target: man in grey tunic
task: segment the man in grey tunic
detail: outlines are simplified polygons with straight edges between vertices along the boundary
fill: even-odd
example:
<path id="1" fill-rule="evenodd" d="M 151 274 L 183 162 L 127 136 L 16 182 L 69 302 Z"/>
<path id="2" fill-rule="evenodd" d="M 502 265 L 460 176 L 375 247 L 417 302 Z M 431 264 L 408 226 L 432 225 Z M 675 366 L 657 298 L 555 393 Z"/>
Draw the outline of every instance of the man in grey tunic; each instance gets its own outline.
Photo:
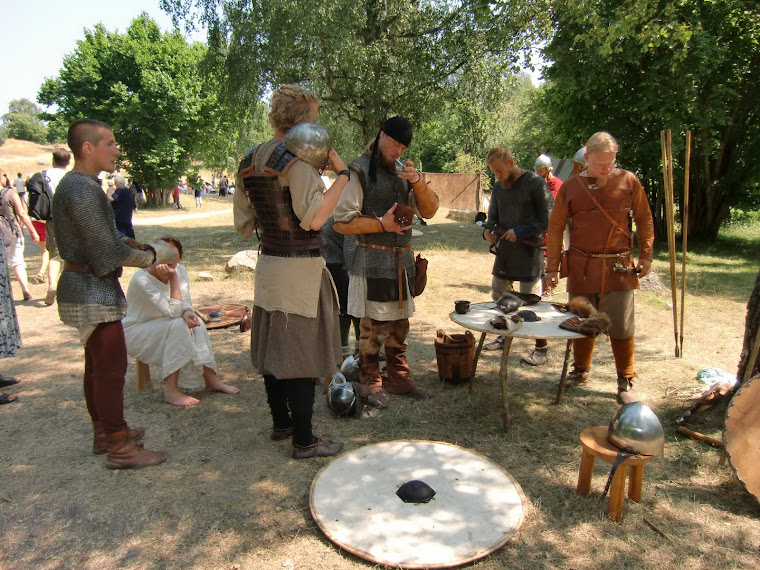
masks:
<path id="1" fill-rule="evenodd" d="M 545 180 L 533 172 L 524 170 L 516 165 L 508 148 L 499 146 L 492 148 L 487 155 L 487 164 L 497 179 L 492 191 L 487 220 L 488 226 L 499 229 L 497 231 L 485 230 L 483 236 L 492 246 L 496 245 L 496 253 L 492 273 L 492 297 L 496 302 L 504 292 L 513 291 L 513 282 L 519 282 L 519 292 L 541 295 L 541 279 L 544 273 L 543 244 L 543 235 L 547 228 L 549 215 L 554 202 Z M 531 365 L 545 364 L 548 360 L 546 339 L 537 339 L 534 350 L 522 361 Z M 501 336 L 484 347 L 488 350 L 501 349 L 504 340 Z"/>
<path id="2" fill-rule="evenodd" d="M 414 314 L 413 287 L 415 273 L 413 253 L 411 249 L 411 217 L 401 218 L 395 215 L 400 206 L 415 208 L 420 217 L 431 218 L 438 210 L 438 198 L 409 159 L 402 167 L 396 163 L 412 140 L 412 126 L 405 117 L 393 117 L 386 122 L 362 155 L 350 165 L 351 177 L 334 212 L 335 230 L 345 235 L 357 235 L 356 249 L 349 273 L 348 313 L 361 318 L 359 347 L 360 359 L 360 380 L 365 398 L 370 405 L 382 408 L 387 406 L 387 400 L 382 392 L 383 383 L 379 363 L 379 350 L 385 345 L 387 373 L 385 386 L 390 393 L 406 395 L 421 400 L 428 398 L 431 393 L 413 383 L 406 355 L 409 318 Z"/>
<path id="3" fill-rule="evenodd" d="M 64 324 L 78 328 L 85 355 L 84 392 L 87 409 L 93 424 L 93 454 L 107 454 L 106 466 L 114 469 L 147 467 L 163 462 L 168 455 L 143 449 L 136 442 L 145 434 L 143 429 L 129 429 L 124 418 L 123 391 L 127 366 L 127 353 L 121 320 L 126 312 L 126 300 L 119 282 L 123 266 L 146 267 L 156 263 L 171 263 L 177 259 L 177 251 L 162 244 L 142 245 L 132 240 L 133 248 L 126 244 L 116 228 L 112 209 L 97 177 L 101 171 L 113 172 L 119 152 L 112 130 L 107 124 L 89 119 L 75 121 L 69 128 L 67 142 L 75 157 L 75 167 L 61 179 L 53 198 L 54 235 L 64 266 L 57 286 L 59 315 Z"/>

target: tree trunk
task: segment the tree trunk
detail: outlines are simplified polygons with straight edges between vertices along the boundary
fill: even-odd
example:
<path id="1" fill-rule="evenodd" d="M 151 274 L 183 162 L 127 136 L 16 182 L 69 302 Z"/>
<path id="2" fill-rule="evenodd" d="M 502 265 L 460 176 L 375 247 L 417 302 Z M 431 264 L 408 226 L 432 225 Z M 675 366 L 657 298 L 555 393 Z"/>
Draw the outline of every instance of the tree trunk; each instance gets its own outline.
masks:
<path id="1" fill-rule="evenodd" d="M 760 272 L 758 276 L 747 306 L 744 340 L 738 368 L 737 377 L 743 381 L 747 367 L 753 365 L 749 379 L 760 373 L 760 359 L 756 359 L 754 363 L 750 364 L 749 359 L 753 344 L 760 330 Z"/>

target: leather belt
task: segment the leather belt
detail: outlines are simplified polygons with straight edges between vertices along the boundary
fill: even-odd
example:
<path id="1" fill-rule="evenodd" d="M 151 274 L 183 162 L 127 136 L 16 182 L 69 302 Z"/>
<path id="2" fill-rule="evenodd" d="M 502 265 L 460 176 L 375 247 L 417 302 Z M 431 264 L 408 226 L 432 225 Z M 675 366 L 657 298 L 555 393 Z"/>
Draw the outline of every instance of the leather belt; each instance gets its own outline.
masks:
<path id="1" fill-rule="evenodd" d="M 412 250 L 410 246 L 399 247 L 397 246 L 392 247 L 373 244 L 357 241 L 355 245 L 362 247 L 393 252 L 397 254 L 398 283 L 399 309 L 400 313 L 403 309 L 403 285 L 402 278 L 403 274 L 402 261 L 402 253 Z"/>
<path id="2" fill-rule="evenodd" d="M 379 250 L 392 251 L 396 253 L 401 253 L 412 250 L 410 246 L 400 247 L 394 247 L 378 245 L 361 242 L 357 241 L 356 245 L 362 247 L 375 249 Z"/>
<path id="3" fill-rule="evenodd" d="M 80 263 L 69 261 L 64 261 L 64 271 L 70 271 L 80 273 L 84 273 L 95 274 L 90 264 L 84 263 Z M 123 270 L 122 266 L 112 271 L 105 275 L 105 276 L 118 278 L 122 276 Z"/>
<path id="4" fill-rule="evenodd" d="M 578 253 L 586 257 L 607 259 L 611 258 L 615 258 L 631 254 L 631 250 L 615 253 L 589 253 L 572 246 L 570 246 L 569 249 Z"/>

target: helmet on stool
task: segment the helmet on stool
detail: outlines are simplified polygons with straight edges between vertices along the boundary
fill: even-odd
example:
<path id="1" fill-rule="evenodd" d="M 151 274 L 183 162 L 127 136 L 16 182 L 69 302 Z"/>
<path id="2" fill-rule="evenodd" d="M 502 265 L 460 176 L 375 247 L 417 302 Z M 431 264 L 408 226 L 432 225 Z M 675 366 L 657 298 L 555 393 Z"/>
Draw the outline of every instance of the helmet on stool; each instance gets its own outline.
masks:
<path id="1" fill-rule="evenodd" d="M 664 455 L 664 430 L 655 413 L 647 406 L 638 401 L 623 405 L 616 413 L 609 425 L 608 438 L 609 442 L 626 452 L 644 455 Z"/>

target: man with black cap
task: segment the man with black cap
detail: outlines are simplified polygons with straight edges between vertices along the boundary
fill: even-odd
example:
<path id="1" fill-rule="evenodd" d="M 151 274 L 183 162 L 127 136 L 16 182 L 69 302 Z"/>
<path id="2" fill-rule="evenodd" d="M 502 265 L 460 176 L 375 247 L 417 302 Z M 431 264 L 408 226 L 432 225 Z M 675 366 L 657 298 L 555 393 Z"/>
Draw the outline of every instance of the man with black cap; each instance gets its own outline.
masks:
<path id="1" fill-rule="evenodd" d="M 413 252 L 411 248 L 411 221 L 415 213 L 422 218 L 431 218 L 439 207 L 438 199 L 412 161 L 402 162 L 398 160 L 412 141 L 412 126 L 405 117 L 393 117 L 385 122 L 374 140 L 359 158 L 349 165 L 350 177 L 334 213 L 336 231 L 345 235 L 357 235 L 356 251 L 349 272 L 348 313 L 361 318 L 359 348 L 361 392 L 368 404 L 380 408 L 387 407 L 387 398 L 382 394 L 383 381 L 380 373 L 379 350 L 385 345 L 387 376 L 385 387 L 391 394 L 402 394 L 421 400 L 429 398 L 431 393 L 413 383 L 406 355 L 409 318 L 414 314 L 413 287 L 415 273 Z"/>

